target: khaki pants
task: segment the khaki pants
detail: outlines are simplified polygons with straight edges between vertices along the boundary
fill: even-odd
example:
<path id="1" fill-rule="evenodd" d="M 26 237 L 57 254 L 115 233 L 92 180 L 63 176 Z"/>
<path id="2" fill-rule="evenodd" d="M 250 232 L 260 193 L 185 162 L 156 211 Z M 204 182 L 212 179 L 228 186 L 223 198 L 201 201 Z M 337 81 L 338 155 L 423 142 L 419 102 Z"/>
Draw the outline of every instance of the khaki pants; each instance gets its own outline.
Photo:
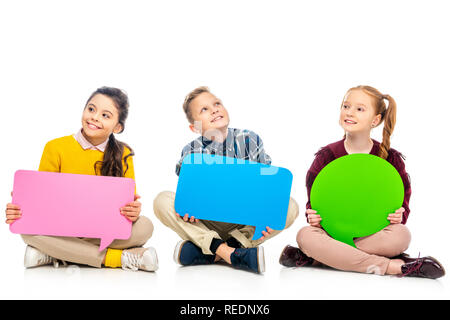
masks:
<path id="1" fill-rule="evenodd" d="M 350 271 L 365 273 L 385 274 L 391 258 L 403 253 L 408 247 L 411 240 L 411 236 L 407 227 L 402 224 L 391 224 L 382 230 L 370 236 L 359 238 L 355 238 L 354 242 L 357 248 L 355 248 L 332 238 L 321 228 L 309 226 L 304 227 L 298 232 L 297 239 L 298 246 L 306 255 L 321 263 L 339 270 Z"/>
<path id="2" fill-rule="evenodd" d="M 274 230 L 271 235 L 263 240 L 251 240 L 255 230 L 254 226 L 249 226 L 229 223 L 201 220 L 197 223 L 186 222 L 176 215 L 174 206 L 175 198 L 175 192 L 165 191 L 158 194 L 154 201 L 154 212 L 157 218 L 165 225 L 174 231 L 184 240 L 189 240 L 202 249 L 202 253 L 211 255 L 210 245 L 213 238 L 220 239 L 226 241 L 228 238 L 233 237 L 242 244 L 244 248 L 256 247 L 266 240 L 280 233 L 282 231 Z M 295 200 L 292 198 L 290 199 L 285 229 L 288 228 L 294 222 L 297 217 L 299 212 L 299 208 Z"/>
<path id="3" fill-rule="evenodd" d="M 24 235 L 23 233 L 22 237 L 25 243 L 54 258 L 79 264 L 82 264 L 100 268 L 107 250 L 99 251 L 100 239 L 92 238 L 64 237 L 33 235 Z M 118 249 L 125 249 L 135 247 L 143 246 L 151 236 L 153 232 L 153 223 L 147 218 L 141 215 L 132 225 L 132 229 L 130 238 L 125 240 L 114 240 L 109 246 L 109 248 Z"/>

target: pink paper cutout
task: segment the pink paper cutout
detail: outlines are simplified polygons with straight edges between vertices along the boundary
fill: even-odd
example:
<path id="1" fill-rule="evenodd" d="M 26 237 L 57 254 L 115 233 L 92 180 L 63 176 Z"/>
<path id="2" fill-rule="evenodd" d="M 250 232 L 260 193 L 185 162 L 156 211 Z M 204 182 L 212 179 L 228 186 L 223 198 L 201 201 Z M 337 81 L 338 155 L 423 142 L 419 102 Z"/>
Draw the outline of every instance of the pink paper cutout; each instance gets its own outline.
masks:
<path id="1" fill-rule="evenodd" d="M 25 234 L 96 238 L 101 238 L 99 251 L 104 250 L 115 239 L 128 239 L 131 234 L 132 222 L 120 214 L 120 208 L 134 200 L 135 183 L 133 179 L 127 178 L 87 175 L 19 170 L 15 172 L 12 203 L 21 206 L 22 217 L 10 225 L 10 231 L 14 233 Z"/>

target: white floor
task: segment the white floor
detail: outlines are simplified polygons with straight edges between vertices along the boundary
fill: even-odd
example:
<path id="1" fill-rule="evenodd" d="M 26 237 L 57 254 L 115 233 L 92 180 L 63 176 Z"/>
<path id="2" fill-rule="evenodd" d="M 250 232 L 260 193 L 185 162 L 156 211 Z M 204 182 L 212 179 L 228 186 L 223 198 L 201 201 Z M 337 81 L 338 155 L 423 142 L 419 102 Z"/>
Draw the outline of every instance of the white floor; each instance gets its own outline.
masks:
<path id="1" fill-rule="evenodd" d="M 273 239 L 264 244 L 266 259 L 266 271 L 264 275 L 258 275 L 234 269 L 226 265 L 218 265 L 187 267 L 181 267 L 175 264 L 172 259 L 173 248 L 177 241 L 176 236 L 169 236 L 166 231 L 165 236 L 169 245 L 165 248 L 157 247 L 160 268 L 156 273 L 124 271 L 120 269 L 98 269 L 73 265 L 56 269 L 51 266 L 28 269 L 23 268 L 23 254 L 25 246 L 18 237 L 8 235 L 8 239 L 14 242 L 14 246 L 10 246 L 2 257 L 0 277 L 0 299 L 189 299 L 314 299 L 449 299 L 450 295 L 448 290 L 450 278 L 446 276 L 438 280 L 433 280 L 414 278 L 402 278 L 345 272 L 321 268 L 301 268 L 293 269 L 285 268 L 277 263 L 280 252 L 286 243 L 283 237 Z M 448 265 L 446 255 L 438 258 L 444 265 Z M 153 237 L 147 245 L 152 245 Z M 414 249 L 407 251 L 414 253 Z"/>

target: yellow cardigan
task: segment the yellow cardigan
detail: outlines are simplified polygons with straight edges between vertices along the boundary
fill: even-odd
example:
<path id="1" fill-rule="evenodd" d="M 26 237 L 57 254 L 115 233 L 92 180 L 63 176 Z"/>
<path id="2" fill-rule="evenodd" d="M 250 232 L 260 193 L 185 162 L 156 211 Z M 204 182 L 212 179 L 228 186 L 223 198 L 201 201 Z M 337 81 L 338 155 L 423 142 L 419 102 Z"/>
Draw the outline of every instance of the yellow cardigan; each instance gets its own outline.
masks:
<path id="1" fill-rule="evenodd" d="M 51 140 L 47 143 L 44 149 L 39 166 L 39 171 L 57 172 L 66 173 L 91 175 L 95 175 L 95 171 L 94 166 L 97 161 L 102 161 L 104 153 L 98 150 L 84 150 L 72 135 Z M 132 157 L 128 157 L 127 161 L 128 165 L 128 169 L 123 176 L 125 177 L 134 179 L 134 169 Z M 129 149 L 125 147 L 123 158 L 130 153 Z M 126 170 L 125 162 L 123 160 L 123 170 Z"/>

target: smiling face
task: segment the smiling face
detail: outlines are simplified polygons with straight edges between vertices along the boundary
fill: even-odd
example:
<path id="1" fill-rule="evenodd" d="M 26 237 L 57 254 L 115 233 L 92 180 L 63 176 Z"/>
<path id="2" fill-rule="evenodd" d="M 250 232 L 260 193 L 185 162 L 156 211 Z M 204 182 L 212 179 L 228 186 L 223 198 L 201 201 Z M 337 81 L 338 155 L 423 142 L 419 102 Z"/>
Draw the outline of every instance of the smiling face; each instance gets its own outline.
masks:
<path id="1" fill-rule="evenodd" d="M 221 100 L 216 97 L 212 94 L 208 92 L 203 92 L 194 99 L 191 102 L 189 106 L 194 124 L 189 125 L 192 131 L 200 133 L 204 136 L 209 137 L 208 132 L 211 133 L 219 131 L 225 133 L 229 124 L 229 116 L 226 108 L 222 104 Z M 198 126 L 199 121 L 201 124 L 201 130 Z"/>
<path id="2" fill-rule="evenodd" d="M 347 133 L 368 132 L 379 124 L 381 119 L 381 114 L 375 114 L 374 100 L 370 95 L 359 89 L 355 89 L 348 92 L 343 101 L 341 108 L 339 124 Z"/>
<path id="3" fill-rule="evenodd" d="M 119 112 L 113 100 L 107 96 L 102 94 L 96 94 L 87 103 L 82 115 L 82 132 L 85 138 L 94 145 L 102 144 L 112 133 L 118 133 L 122 130 L 122 126 L 118 123 L 119 117 Z"/>

